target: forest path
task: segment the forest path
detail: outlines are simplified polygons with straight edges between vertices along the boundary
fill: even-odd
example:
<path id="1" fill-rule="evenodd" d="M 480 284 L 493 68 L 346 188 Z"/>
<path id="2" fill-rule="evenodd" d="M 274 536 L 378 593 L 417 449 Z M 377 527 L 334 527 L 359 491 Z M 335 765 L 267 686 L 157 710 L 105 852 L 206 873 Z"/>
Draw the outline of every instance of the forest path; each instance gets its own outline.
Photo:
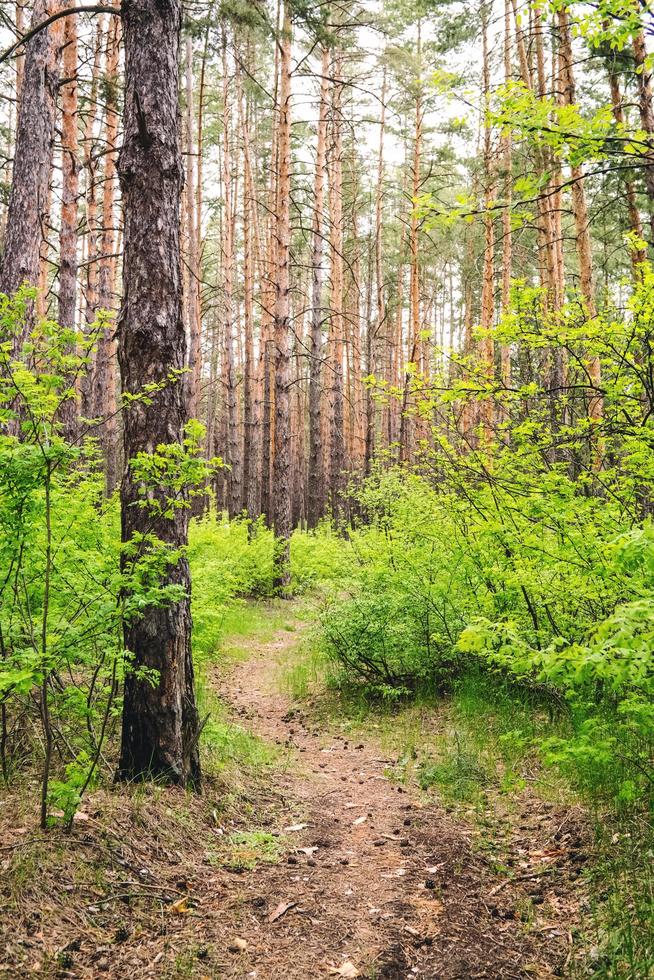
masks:
<path id="1" fill-rule="evenodd" d="M 490 860 L 476 845 L 475 829 L 464 825 L 413 790 L 392 784 L 385 773 L 392 763 L 373 736 L 354 740 L 334 731 L 321 730 L 302 704 L 293 703 L 281 690 L 280 675 L 301 638 L 302 625 L 297 633 L 281 630 L 264 642 L 248 642 L 247 658 L 216 678 L 216 688 L 243 726 L 267 740 L 289 747 L 294 758 L 289 766 L 272 774 L 270 790 L 280 798 L 279 827 L 286 850 L 279 863 L 263 864 L 239 877 L 230 890 L 229 910 L 239 910 L 237 939 L 248 945 L 239 953 L 233 948 L 231 960 L 222 959 L 220 976 L 296 980 L 327 976 L 386 978 L 500 978 L 562 975 L 570 953 L 566 903 L 552 896 L 543 896 L 538 874 L 521 876 L 536 881 L 535 902 L 547 909 L 547 915 L 527 925 L 520 913 L 523 888 L 493 874 Z M 527 846 L 544 846 L 537 832 Z"/>

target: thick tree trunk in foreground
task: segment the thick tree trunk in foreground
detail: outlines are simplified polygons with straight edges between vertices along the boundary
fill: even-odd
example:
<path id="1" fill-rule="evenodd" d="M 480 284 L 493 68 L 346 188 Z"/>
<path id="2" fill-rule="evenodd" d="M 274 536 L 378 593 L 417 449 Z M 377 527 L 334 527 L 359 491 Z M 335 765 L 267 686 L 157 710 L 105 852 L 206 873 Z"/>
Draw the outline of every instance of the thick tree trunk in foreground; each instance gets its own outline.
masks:
<path id="1" fill-rule="evenodd" d="M 180 266 L 180 204 L 183 180 L 178 111 L 178 62 L 181 21 L 181 0 L 122 0 L 126 74 L 124 141 L 118 164 L 125 210 L 125 246 L 123 303 L 119 326 L 119 360 L 124 392 L 138 393 L 144 384 L 163 382 L 172 370 L 184 371 L 186 353 Z M 156 776 L 180 785 L 199 784 L 198 726 L 191 655 L 190 574 L 185 557 L 169 572 L 165 581 L 183 586 L 188 597 L 163 609 L 149 609 L 141 619 L 125 629 L 125 645 L 134 654 L 134 667 L 156 670 L 160 676 L 155 685 L 130 673 L 126 677 L 119 778 L 130 779 Z M 187 542 L 188 512 L 180 509 L 172 519 L 155 519 L 135 502 L 139 499 L 130 464 L 135 454 L 152 451 L 158 444 L 180 442 L 187 413 L 182 382 L 168 384 L 149 404 L 137 402 L 125 413 L 124 434 L 125 467 L 121 495 L 123 541 L 150 530 L 176 549 Z"/>
<path id="2" fill-rule="evenodd" d="M 26 45 L 17 122 L 12 181 L 8 207 L 4 253 L 0 270 L 0 291 L 11 296 L 26 282 L 33 286 L 39 283 L 41 241 L 43 236 L 43 217 L 49 207 L 49 190 L 53 156 L 60 39 L 63 20 L 35 35 Z M 35 0 L 31 25 L 38 25 L 52 13 L 51 5 L 45 0 Z"/>

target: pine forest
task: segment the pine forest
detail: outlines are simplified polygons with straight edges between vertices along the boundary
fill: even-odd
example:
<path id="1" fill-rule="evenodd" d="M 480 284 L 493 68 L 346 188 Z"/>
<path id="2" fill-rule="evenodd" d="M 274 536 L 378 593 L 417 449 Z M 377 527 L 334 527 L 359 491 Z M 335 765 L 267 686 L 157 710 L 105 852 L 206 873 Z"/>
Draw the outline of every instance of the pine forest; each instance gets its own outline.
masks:
<path id="1" fill-rule="evenodd" d="M 10 978 L 200 978 L 435 980 L 654 977 L 654 4 L 645 0 L 0 0 L 0 976 Z"/>

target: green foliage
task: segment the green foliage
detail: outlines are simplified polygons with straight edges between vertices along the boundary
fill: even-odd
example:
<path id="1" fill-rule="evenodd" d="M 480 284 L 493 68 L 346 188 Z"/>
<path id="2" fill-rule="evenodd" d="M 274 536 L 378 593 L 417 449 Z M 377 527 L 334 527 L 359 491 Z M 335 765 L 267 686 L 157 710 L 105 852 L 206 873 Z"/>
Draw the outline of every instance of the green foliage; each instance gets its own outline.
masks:
<path id="1" fill-rule="evenodd" d="M 202 456 L 201 444 L 206 430 L 196 419 L 187 422 L 183 442 L 159 445 L 151 452 L 137 454 L 131 461 L 133 476 L 138 482 L 139 498 L 138 505 L 147 511 L 153 517 L 172 519 L 176 510 L 191 509 L 191 499 L 205 496 L 207 483 L 224 464 L 219 456 L 207 461 Z M 162 487 L 165 492 L 156 496 L 152 492 L 152 487 Z"/>
<path id="2" fill-rule="evenodd" d="M 343 537 L 332 528 L 326 520 L 315 531 L 308 533 L 296 532 L 291 539 L 290 551 L 293 589 L 297 592 L 328 586 L 343 579 L 347 574 L 347 562 L 349 558 L 349 551 Z"/>
<path id="3" fill-rule="evenodd" d="M 167 573 L 179 560 L 183 550 L 171 547 L 149 531 L 122 544 L 117 500 L 104 498 L 104 480 L 96 446 L 82 434 L 74 440 L 65 437 L 65 416 L 76 395 L 76 379 L 85 370 L 92 343 L 49 321 L 33 321 L 34 290 L 24 289 L 12 300 L 0 296 L 0 711 L 0 761 L 5 779 L 42 754 L 41 824 L 45 827 L 56 814 L 69 824 L 84 793 L 97 779 L 106 737 L 114 731 L 120 712 L 120 684 L 126 672 L 134 669 L 132 652 L 124 648 L 124 626 L 151 609 L 176 602 L 184 595 L 180 586 L 166 584 Z M 151 456 L 141 455 L 134 464 L 144 506 L 154 523 L 189 505 L 189 496 L 210 477 L 213 465 L 202 462 L 199 452 L 200 429 L 194 424 L 182 445 L 159 446 Z M 142 668 L 139 673 L 154 685 L 158 680 L 156 672 Z M 19 357 L 13 352 L 26 335 Z M 142 398 L 154 398 L 149 389 Z"/>
<path id="4" fill-rule="evenodd" d="M 222 861 L 227 867 L 236 870 L 251 870 L 261 863 L 273 864 L 278 862 L 281 856 L 282 848 L 282 842 L 279 837 L 261 829 L 252 831 L 236 831 L 229 835 L 225 852 Z"/>
<path id="5" fill-rule="evenodd" d="M 580 792 L 621 809 L 654 803 L 654 529 L 650 519 L 654 474 L 652 460 L 654 395 L 646 366 L 654 325 L 652 268 L 646 263 L 625 311 L 610 310 L 589 319 L 583 305 L 572 301 L 557 315 L 544 313 L 542 291 L 516 285 L 513 308 L 496 329 L 495 340 L 518 351 L 511 390 L 504 390 L 474 359 L 462 359 L 450 386 L 426 385 L 417 374 L 412 378 L 413 414 L 423 420 L 440 419 L 415 468 L 376 472 L 354 495 L 362 523 L 349 534 L 347 572 L 327 598 L 319 627 L 322 648 L 341 669 L 341 682 L 362 685 L 372 694 L 396 700 L 412 691 L 445 689 L 477 666 L 516 685 L 516 690 L 542 695 L 552 714 L 568 717 L 570 725 L 541 744 L 541 758 L 565 771 Z M 554 398 L 547 389 L 547 365 L 559 357 L 567 364 L 567 395 Z M 602 365 L 602 413 L 591 420 L 588 409 L 593 394 L 587 369 L 592 357 Z M 457 423 L 464 405 L 472 417 L 493 419 L 492 429 L 480 424 L 467 435 L 467 449 L 459 442 Z M 535 375 L 528 369 L 532 359 L 546 368 Z"/>
<path id="6" fill-rule="evenodd" d="M 196 658 L 202 660 L 212 655 L 222 634 L 226 616 L 233 605 L 249 598 L 271 596 L 273 591 L 273 536 L 262 520 L 252 523 L 246 520 L 229 521 L 213 513 L 191 523 L 189 538 L 189 557 L 192 575 L 193 650 Z"/>

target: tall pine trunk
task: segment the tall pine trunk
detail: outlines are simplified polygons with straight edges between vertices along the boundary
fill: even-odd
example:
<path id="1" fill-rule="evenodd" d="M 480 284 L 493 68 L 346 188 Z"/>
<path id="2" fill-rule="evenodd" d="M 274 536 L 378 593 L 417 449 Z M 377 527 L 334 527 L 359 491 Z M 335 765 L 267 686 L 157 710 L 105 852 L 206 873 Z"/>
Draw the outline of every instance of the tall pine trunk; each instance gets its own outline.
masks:
<path id="1" fill-rule="evenodd" d="M 181 0 L 122 0 L 126 73 L 124 135 L 118 166 L 124 202 L 125 246 L 122 306 L 119 327 L 119 360 L 124 392 L 137 395 L 144 384 L 165 382 L 172 371 L 184 371 L 186 357 L 180 264 L 180 208 L 183 180 L 178 103 L 179 46 L 181 27 Z M 165 582 L 183 587 L 186 597 L 164 608 L 148 608 L 139 620 L 125 626 L 125 647 L 133 653 L 135 671 L 144 668 L 158 672 L 157 682 L 130 671 L 125 680 L 122 739 L 118 776 L 126 780 L 155 776 L 180 785 L 199 784 L 198 728 L 191 650 L 190 575 L 187 558 L 182 556 L 166 575 Z M 183 382 L 169 383 L 150 402 L 136 401 L 125 414 L 124 431 L 125 466 L 121 494 L 123 542 L 129 542 L 136 535 L 153 532 L 173 548 L 185 547 L 188 535 L 188 510 L 180 509 L 171 517 L 155 518 L 139 505 L 139 490 L 130 465 L 136 454 L 152 452 L 158 444 L 181 443 L 187 416 Z"/>
<path id="2" fill-rule="evenodd" d="M 335 518 L 339 515 L 345 461 L 344 424 L 343 352 L 345 335 L 344 278 L 343 167 L 342 108 L 343 81 L 342 70 L 343 55 L 336 49 L 333 59 L 333 79 L 331 113 L 331 156 L 329 177 L 331 233 L 331 291 L 329 345 L 329 363 L 331 376 L 328 383 L 330 395 L 329 484 L 332 511 Z"/>
<path id="3" fill-rule="evenodd" d="M 102 231 L 100 237 L 100 253 L 98 275 L 98 309 L 110 313 L 115 309 L 116 231 L 115 202 L 116 178 L 116 161 L 118 126 L 118 71 L 120 36 L 120 20 L 114 19 L 107 36 L 107 47 L 105 65 L 105 96 L 106 100 L 105 131 L 105 159 L 102 212 Z M 95 398 L 95 416 L 105 418 L 101 431 L 101 443 L 104 451 L 106 488 L 109 495 L 115 490 L 118 478 L 116 413 L 116 357 L 115 322 L 110 318 L 105 324 L 98 343 L 95 377 L 93 383 Z"/>
<path id="4" fill-rule="evenodd" d="M 200 217 L 197 205 L 196 154 L 198 159 L 201 151 L 200 144 L 196 147 L 194 130 L 195 126 L 193 91 L 193 44 L 190 34 L 186 41 L 185 90 L 186 102 L 186 151 L 185 214 L 187 257 L 187 274 L 186 315 L 189 338 L 189 416 L 197 419 L 199 407 L 201 367 L 201 333 L 199 291 L 200 285 L 200 276 L 198 250 L 199 241 L 198 228 Z"/>
<path id="5" fill-rule="evenodd" d="M 312 274 L 309 379 L 309 460 L 307 496 L 308 525 L 311 529 L 316 526 L 324 514 L 325 504 L 322 439 L 321 396 L 323 344 L 322 340 L 325 311 L 323 305 L 324 206 L 325 190 L 330 56 L 326 45 L 322 50 L 319 118 L 318 123 L 314 191 L 311 264 Z"/>
<path id="6" fill-rule="evenodd" d="M 587 316 L 592 319 L 596 314 L 593 274 L 592 245 L 590 234 L 588 209 L 585 191 L 583 166 L 576 164 L 571 167 L 572 196 L 572 208 L 576 234 L 575 239 L 579 266 L 580 292 L 585 304 Z M 571 106 L 576 103 L 576 96 L 571 36 L 567 9 L 563 7 L 558 10 L 558 21 L 560 45 L 561 71 L 564 88 L 564 104 Z M 601 390 L 601 366 L 599 357 L 594 356 L 589 359 L 587 369 L 590 392 L 588 404 L 588 417 L 597 421 L 603 417 L 603 398 Z"/>
<path id="7" fill-rule="evenodd" d="M 78 229 L 77 210 L 79 165 L 78 158 L 78 134 L 77 31 L 76 16 L 73 12 L 65 21 L 63 63 L 63 74 L 66 82 L 62 90 L 62 201 L 60 237 L 60 258 L 58 312 L 59 324 L 74 330 L 76 313 L 76 298 Z M 74 0 L 68 5 L 74 10 Z"/>
<path id="8" fill-rule="evenodd" d="M 291 29 L 290 0 L 285 0 L 282 29 L 279 41 L 280 49 L 280 74 L 278 130 L 278 175 L 275 247 L 276 265 L 274 320 L 275 396 L 275 416 L 273 475 L 271 499 L 273 525 L 277 541 L 276 553 L 275 582 L 277 587 L 285 588 L 290 581 L 289 544 L 292 527 L 292 498 L 290 403 L 291 366 L 290 361 L 290 232 L 291 132 Z"/>
<path id="9" fill-rule="evenodd" d="M 59 22 L 37 33 L 27 42 L 22 72 L 12 179 L 8 206 L 4 250 L 0 271 L 0 291 L 11 296 L 25 283 L 37 287 L 40 276 L 40 255 L 45 217 L 49 212 L 49 193 L 54 147 L 57 91 L 59 80 L 59 56 L 63 23 Z M 31 21 L 32 26 L 40 25 L 53 11 L 54 5 L 45 0 L 36 0 Z M 15 350 L 21 347 L 25 336 L 15 339 Z"/>
<path id="10" fill-rule="evenodd" d="M 62 91 L 62 201 L 60 235 L 60 251 L 58 319 L 61 326 L 74 331 L 76 322 L 78 257 L 78 197 L 79 175 L 78 104 L 78 51 L 76 14 L 72 13 L 65 21 L 63 61 L 63 74 L 66 81 Z M 77 425 L 77 402 L 75 398 L 69 398 L 62 407 L 61 416 L 65 432 L 70 439 L 75 437 Z M 70 377 L 71 388 L 76 384 L 76 377 Z M 76 0 L 71 0 L 69 6 L 74 10 Z"/>

